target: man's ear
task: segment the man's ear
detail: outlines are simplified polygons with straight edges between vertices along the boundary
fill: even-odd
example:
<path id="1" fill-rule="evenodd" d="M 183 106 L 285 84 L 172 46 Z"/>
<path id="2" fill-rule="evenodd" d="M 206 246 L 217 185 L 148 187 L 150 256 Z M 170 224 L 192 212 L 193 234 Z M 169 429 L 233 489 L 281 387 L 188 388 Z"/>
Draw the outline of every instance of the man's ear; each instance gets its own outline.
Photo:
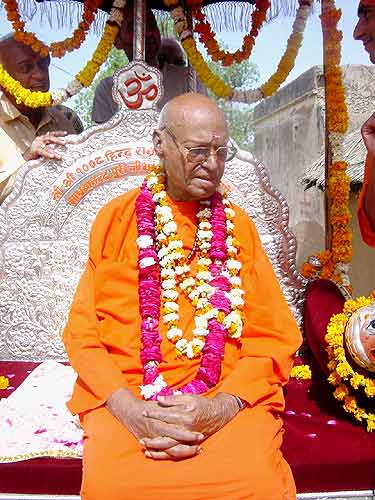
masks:
<path id="1" fill-rule="evenodd" d="M 164 157 L 163 146 L 163 139 L 161 131 L 159 129 L 155 129 L 153 133 L 153 143 L 156 155 L 161 159 L 165 158 Z"/>

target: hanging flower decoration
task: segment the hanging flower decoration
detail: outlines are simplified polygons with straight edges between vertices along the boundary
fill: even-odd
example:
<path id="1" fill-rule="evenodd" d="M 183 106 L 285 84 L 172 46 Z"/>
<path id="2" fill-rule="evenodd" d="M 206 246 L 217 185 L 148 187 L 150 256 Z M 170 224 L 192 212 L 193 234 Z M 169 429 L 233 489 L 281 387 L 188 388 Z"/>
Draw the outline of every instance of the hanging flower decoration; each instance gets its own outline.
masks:
<path id="1" fill-rule="evenodd" d="M 34 92 L 24 87 L 7 72 L 0 63 L 0 85 L 9 93 L 14 96 L 18 104 L 23 104 L 32 108 L 61 104 L 84 88 L 89 86 L 92 82 L 100 68 L 107 58 L 116 38 L 123 19 L 123 9 L 127 0 L 114 0 L 102 37 L 91 59 L 82 70 L 78 73 L 73 81 L 69 83 L 66 88 L 50 92 Z"/>
<path id="2" fill-rule="evenodd" d="M 163 169 L 159 167 L 153 170 L 146 179 L 136 202 L 139 281 L 138 289 L 141 320 L 141 333 L 142 345 L 140 354 L 144 375 L 144 382 L 141 388 L 141 394 L 146 399 L 156 399 L 158 395 L 169 395 L 175 392 L 167 384 L 158 368 L 162 360 L 160 348 L 159 318 L 167 327 L 167 337 L 175 346 L 177 356 L 185 356 L 191 359 L 201 357 L 200 367 L 194 379 L 178 389 L 179 393 L 201 394 L 218 383 L 226 338 L 237 339 L 241 336 L 243 324 L 242 309 L 244 305 L 240 274 L 241 264 L 237 259 L 238 245 L 234 237 L 234 211 L 224 193 L 217 192 L 207 201 L 202 201 L 198 215 L 197 247 L 198 267 L 195 277 L 191 272 L 188 258 L 184 256 L 182 241 L 178 239 L 172 209 L 168 204 L 165 190 Z M 196 308 L 195 327 L 192 340 L 185 339 L 179 325 L 178 288 Z"/>
<path id="3" fill-rule="evenodd" d="M 192 7 L 192 16 L 198 21 L 194 27 L 194 31 L 199 34 L 199 40 L 206 48 L 208 54 L 214 62 L 221 62 L 223 66 L 231 66 L 234 62 L 238 64 L 245 60 L 249 59 L 257 37 L 261 28 L 266 20 L 267 13 L 270 7 L 270 0 L 256 0 L 255 8 L 252 14 L 252 23 L 250 33 L 244 36 L 242 48 L 233 53 L 220 49 L 220 48 L 210 24 L 207 20 L 205 14 L 202 9 L 202 2 L 186 1 L 187 7 Z"/>
<path id="4" fill-rule="evenodd" d="M 349 225 L 351 217 L 349 208 L 350 186 L 350 179 L 347 173 L 347 164 L 343 158 L 343 141 L 348 128 L 349 118 L 345 97 L 345 91 L 341 66 L 341 50 L 342 32 L 337 29 L 338 23 L 341 17 L 341 10 L 335 8 L 335 0 L 323 0 L 323 9 L 321 20 L 324 37 L 326 93 L 326 106 L 328 139 L 332 153 L 332 160 L 329 170 L 326 189 L 329 202 L 328 207 L 328 222 L 331 232 L 331 239 L 330 248 L 316 256 L 311 256 L 302 267 L 301 273 L 307 278 L 317 277 L 331 279 L 351 291 L 350 280 L 348 275 L 350 262 L 352 258 L 352 233 Z"/>
<path id="5" fill-rule="evenodd" d="M 66 53 L 78 49 L 86 38 L 86 34 L 95 18 L 98 9 L 101 5 L 103 0 L 84 0 L 82 20 L 74 31 L 73 36 L 59 42 L 54 42 L 49 46 L 39 40 L 37 36 L 32 32 L 24 31 L 25 24 L 21 19 L 19 12 L 18 4 L 17 0 L 4 0 L 4 4 L 8 19 L 12 24 L 15 39 L 31 47 L 33 51 L 45 58 L 49 53 L 54 57 L 63 57 Z"/>
<path id="6" fill-rule="evenodd" d="M 214 93 L 218 97 L 229 99 L 233 101 L 251 104 L 271 95 L 277 91 L 288 76 L 295 64 L 295 61 L 301 45 L 306 22 L 312 10 L 313 0 L 299 0 L 299 6 L 293 26 L 292 34 L 288 41 L 287 48 L 280 62 L 276 73 L 263 85 L 256 89 L 248 90 L 236 90 L 227 85 L 215 74 L 211 70 L 200 53 L 196 45 L 192 32 L 189 28 L 184 11 L 177 0 L 164 0 L 165 5 L 171 9 L 171 16 L 174 22 L 177 35 L 187 55 L 189 62 L 195 70 L 202 83 Z"/>
<path id="7" fill-rule="evenodd" d="M 328 379 L 329 383 L 336 388 L 333 394 L 336 399 L 342 402 L 345 411 L 353 415 L 356 420 L 365 424 L 368 432 L 375 431 L 375 414 L 368 411 L 358 405 L 356 397 L 352 393 L 355 391 L 361 391 L 363 397 L 373 398 L 375 395 L 375 379 L 370 377 L 366 377 L 353 369 L 346 356 L 344 337 L 346 327 L 351 316 L 359 309 L 370 305 L 375 302 L 375 295 L 368 297 L 360 297 L 355 300 L 349 300 L 345 302 L 343 312 L 335 315 L 331 319 L 327 327 L 327 333 L 325 337 L 327 344 L 328 362 L 327 366 L 330 372 Z"/>

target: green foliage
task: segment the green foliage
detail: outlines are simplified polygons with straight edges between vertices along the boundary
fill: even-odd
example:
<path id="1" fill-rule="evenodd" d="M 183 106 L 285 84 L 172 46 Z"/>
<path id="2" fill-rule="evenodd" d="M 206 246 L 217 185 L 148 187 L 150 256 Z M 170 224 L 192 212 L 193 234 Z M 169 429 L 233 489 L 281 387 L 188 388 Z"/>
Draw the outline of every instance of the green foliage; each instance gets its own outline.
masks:
<path id="1" fill-rule="evenodd" d="M 218 104 L 225 113 L 229 123 L 231 136 L 242 149 L 249 151 L 253 150 L 253 127 L 251 126 L 252 116 L 252 109 L 248 106 L 230 102 L 223 99 L 218 99 L 212 92 L 208 91 L 209 96 L 218 102 Z M 240 89 L 249 89 L 255 87 L 259 78 L 259 72 L 257 66 L 248 60 L 238 64 L 235 63 L 229 67 L 224 67 L 219 63 L 208 61 L 211 70 L 223 79 L 223 81 L 233 88 Z"/>
<path id="2" fill-rule="evenodd" d="M 97 75 L 91 86 L 81 91 L 74 99 L 72 105 L 79 115 L 84 124 L 85 128 L 93 125 L 91 118 L 91 111 L 96 88 L 99 82 L 104 78 L 112 75 L 118 69 L 126 65 L 128 62 L 126 55 L 124 52 L 113 47 L 109 55 L 107 60 L 104 64 L 101 71 Z"/>

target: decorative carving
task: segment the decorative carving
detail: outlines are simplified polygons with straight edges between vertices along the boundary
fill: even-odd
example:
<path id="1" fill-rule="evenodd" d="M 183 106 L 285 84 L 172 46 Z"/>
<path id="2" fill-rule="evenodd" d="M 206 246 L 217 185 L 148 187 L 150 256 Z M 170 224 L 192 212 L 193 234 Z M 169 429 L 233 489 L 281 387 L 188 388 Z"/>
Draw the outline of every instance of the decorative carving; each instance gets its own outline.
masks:
<path id="1" fill-rule="evenodd" d="M 151 141 L 152 130 L 157 124 L 158 115 L 154 110 L 144 111 L 121 111 L 106 124 L 90 128 L 78 137 L 69 137 L 70 144 L 56 148 L 63 157 L 62 161 L 35 161 L 24 165 L 18 173 L 13 191 L 0 208 L 0 360 L 41 360 L 48 359 L 65 360 L 66 356 L 60 338 L 75 289 L 87 257 L 88 236 L 91 224 L 99 208 L 118 195 L 141 184 L 143 176 L 150 164 L 156 162 Z M 255 222 L 288 302 L 296 317 L 300 319 L 301 292 L 304 282 L 295 269 L 295 240 L 288 228 L 288 206 L 279 193 L 271 188 L 268 177 L 263 167 L 248 153 L 240 151 L 226 169 L 225 182 L 230 188 L 232 199 L 246 210 Z"/>
<path id="2" fill-rule="evenodd" d="M 162 82 L 162 76 L 160 71 L 147 65 L 141 61 L 133 61 L 124 68 L 122 68 L 115 73 L 113 79 L 113 95 L 114 99 L 118 104 L 120 109 L 138 110 L 155 109 L 158 102 L 163 97 Z"/>

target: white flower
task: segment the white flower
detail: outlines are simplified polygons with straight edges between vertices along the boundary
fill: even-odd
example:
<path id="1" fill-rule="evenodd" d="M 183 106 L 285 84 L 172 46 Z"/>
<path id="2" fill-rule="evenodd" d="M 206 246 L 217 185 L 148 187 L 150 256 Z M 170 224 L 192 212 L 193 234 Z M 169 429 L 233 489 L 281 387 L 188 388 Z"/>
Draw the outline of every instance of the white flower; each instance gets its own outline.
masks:
<path id="1" fill-rule="evenodd" d="M 226 263 L 226 265 L 229 270 L 235 270 L 239 271 L 241 269 L 242 265 L 239 261 L 232 259 L 228 259 Z"/>
<path id="2" fill-rule="evenodd" d="M 199 229 L 203 230 L 207 229 L 208 230 L 212 229 L 210 228 L 212 227 L 210 222 L 206 221 L 203 221 L 199 223 Z"/>
<path id="3" fill-rule="evenodd" d="M 210 266 L 211 262 L 211 259 L 207 258 L 200 258 L 198 261 L 198 265 L 201 266 L 206 266 L 206 267 Z"/>
<path id="4" fill-rule="evenodd" d="M 186 273 L 189 272 L 190 268 L 188 265 L 183 265 L 185 266 L 177 266 L 175 267 L 175 271 L 177 275 L 181 275 Z"/>
<path id="5" fill-rule="evenodd" d="M 165 290 L 170 290 L 174 288 L 176 283 L 174 279 L 167 279 L 162 281 L 162 288 Z"/>
<path id="6" fill-rule="evenodd" d="M 203 297 L 198 299 L 196 307 L 197 309 L 201 309 L 207 306 L 209 303 L 208 299 L 205 297 Z"/>
<path id="7" fill-rule="evenodd" d="M 206 337 L 209 333 L 209 330 L 205 328 L 196 328 L 194 329 L 193 330 L 193 334 L 196 336 L 202 337 Z"/>
<path id="8" fill-rule="evenodd" d="M 143 236 L 138 237 L 136 241 L 137 241 L 138 247 L 142 249 L 148 248 L 153 246 L 153 239 L 151 236 L 147 235 L 141 235 Z"/>
<path id="9" fill-rule="evenodd" d="M 175 274 L 175 272 L 174 270 L 170 268 L 165 267 L 161 269 L 160 274 L 162 278 L 174 278 Z"/>
<path id="10" fill-rule="evenodd" d="M 238 248 L 237 248 L 234 246 L 227 246 L 228 254 L 236 255 L 238 252 Z"/>
<path id="11" fill-rule="evenodd" d="M 229 278 L 230 284 L 234 286 L 238 286 L 240 287 L 242 283 L 241 280 L 242 279 L 238 276 L 230 276 Z M 241 291 L 244 293 L 242 290 Z"/>
<path id="12" fill-rule="evenodd" d="M 195 324 L 197 329 L 206 329 L 208 326 L 208 321 L 205 315 L 199 315 L 195 316 Z"/>
<path id="13" fill-rule="evenodd" d="M 158 182 L 158 180 L 156 176 L 152 175 L 147 181 L 147 185 L 150 189 L 151 188 L 157 184 Z"/>
<path id="14" fill-rule="evenodd" d="M 144 257 L 146 258 L 141 259 L 139 263 L 140 268 L 142 268 L 142 269 L 153 265 L 157 263 L 153 257 Z"/>
<path id="15" fill-rule="evenodd" d="M 236 307 L 243 306 L 244 304 L 244 300 L 239 296 L 233 296 L 233 294 L 230 298 L 231 304 Z"/>
<path id="16" fill-rule="evenodd" d="M 149 384 L 140 386 L 141 392 L 142 397 L 147 400 L 149 399 L 154 395 L 161 391 L 164 387 L 168 387 L 162 375 L 159 375 L 156 379 L 153 384 Z"/>
<path id="17" fill-rule="evenodd" d="M 164 289 L 162 293 L 162 296 L 171 300 L 177 300 L 178 298 L 178 294 L 177 290 L 169 289 Z"/>
<path id="18" fill-rule="evenodd" d="M 158 203 L 158 202 L 166 197 L 166 193 L 163 191 L 159 191 L 161 192 L 155 193 L 153 196 L 153 200 L 156 202 L 154 203 Z"/>
<path id="19" fill-rule="evenodd" d="M 202 350 L 204 346 L 204 342 L 200 339 L 196 338 L 197 339 L 193 339 L 193 341 L 189 342 L 187 346 L 186 354 L 189 359 L 194 359 L 192 358 L 196 357 L 196 349 L 198 348 L 200 352 Z"/>
<path id="20" fill-rule="evenodd" d="M 176 349 L 178 349 L 181 353 L 185 354 L 187 349 L 188 343 L 188 341 L 186 339 L 182 338 L 176 344 Z"/>
<path id="21" fill-rule="evenodd" d="M 167 235 L 169 235 L 176 232 L 177 230 L 177 226 L 175 222 L 173 221 L 171 221 L 167 223 L 163 226 L 163 232 Z"/>
<path id="22" fill-rule="evenodd" d="M 212 276 L 210 272 L 208 271 L 199 271 L 196 276 L 198 280 L 203 280 L 201 281 L 209 282 L 212 278 Z"/>
<path id="23" fill-rule="evenodd" d="M 226 227 L 228 231 L 230 231 L 234 229 L 234 225 L 232 221 L 228 220 L 226 222 Z"/>
<path id="24" fill-rule="evenodd" d="M 183 290 L 194 285 L 195 284 L 195 280 L 194 279 L 190 277 L 191 278 L 187 278 L 181 282 L 180 287 Z"/>
<path id="25" fill-rule="evenodd" d="M 181 339 L 183 335 L 183 333 L 181 329 L 174 327 L 167 331 L 167 337 L 170 341 L 171 340 L 176 337 Z"/>
<path id="26" fill-rule="evenodd" d="M 167 314 L 163 316 L 163 323 L 168 323 L 174 321 L 174 322 L 178 321 L 179 317 L 177 313 L 172 312 L 172 313 Z"/>
<path id="27" fill-rule="evenodd" d="M 181 240 L 172 240 L 168 245 L 168 249 L 173 250 L 180 249 L 178 248 L 183 248 L 183 244 Z"/>
<path id="28" fill-rule="evenodd" d="M 224 210 L 227 217 L 229 217 L 233 218 L 235 216 L 235 212 L 232 208 L 228 207 L 227 206 Z"/>
<path id="29" fill-rule="evenodd" d="M 237 311 L 233 311 L 225 317 L 223 323 L 224 327 L 229 330 L 229 329 L 232 325 L 232 324 L 236 327 L 236 331 L 233 333 L 229 333 L 230 337 L 234 338 L 238 338 L 241 336 L 242 330 L 242 326 L 243 326 L 241 317 Z"/>
<path id="30" fill-rule="evenodd" d="M 213 236 L 213 232 L 210 230 L 198 230 L 197 233 L 198 238 L 201 240 L 211 240 L 212 236 Z"/>
<path id="31" fill-rule="evenodd" d="M 169 310 L 172 311 L 178 311 L 179 307 L 177 303 L 176 302 L 168 301 L 164 303 L 164 307 Z"/>

